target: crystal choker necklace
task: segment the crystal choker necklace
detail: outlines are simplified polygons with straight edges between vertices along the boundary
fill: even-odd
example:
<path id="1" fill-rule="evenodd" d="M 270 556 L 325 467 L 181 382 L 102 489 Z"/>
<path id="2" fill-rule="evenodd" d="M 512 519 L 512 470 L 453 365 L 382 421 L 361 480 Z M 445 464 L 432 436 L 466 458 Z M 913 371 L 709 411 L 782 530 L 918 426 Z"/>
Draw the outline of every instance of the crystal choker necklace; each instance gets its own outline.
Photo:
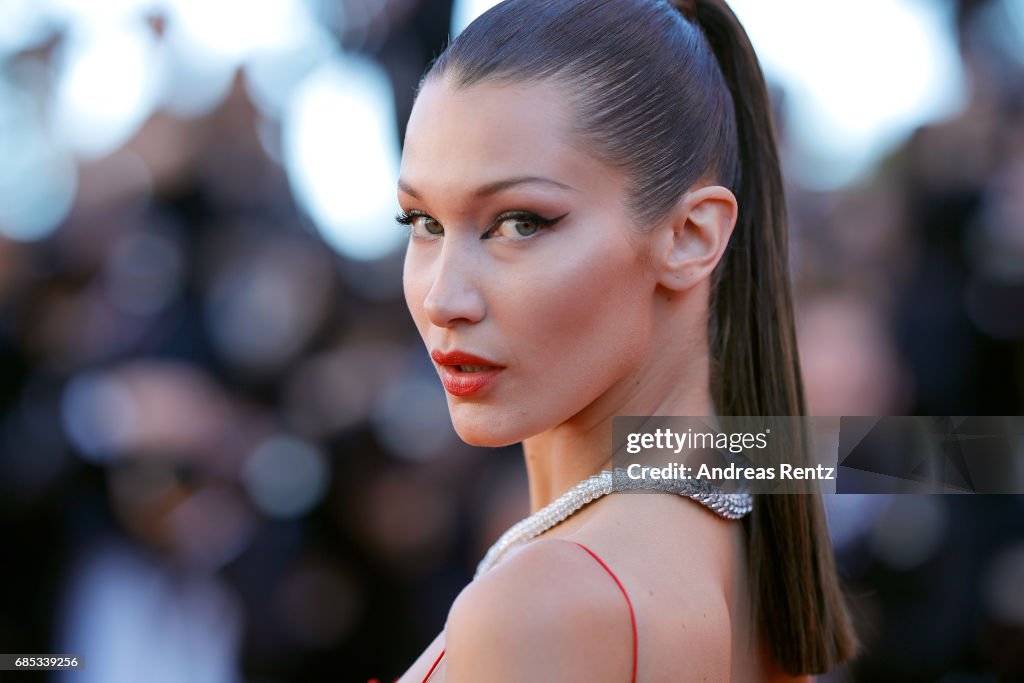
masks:
<path id="1" fill-rule="evenodd" d="M 523 544 L 557 525 L 586 505 L 600 497 L 613 492 L 642 489 L 664 491 L 689 497 L 726 519 L 740 519 L 752 510 L 754 500 L 749 492 L 725 493 L 707 480 L 671 480 L 635 479 L 628 476 L 624 468 L 616 468 L 612 471 L 605 470 L 582 481 L 546 506 L 509 528 L 487 552 L 477 567 L 474 578 L 478 577 L 493 568 L 511 550 Z"/>

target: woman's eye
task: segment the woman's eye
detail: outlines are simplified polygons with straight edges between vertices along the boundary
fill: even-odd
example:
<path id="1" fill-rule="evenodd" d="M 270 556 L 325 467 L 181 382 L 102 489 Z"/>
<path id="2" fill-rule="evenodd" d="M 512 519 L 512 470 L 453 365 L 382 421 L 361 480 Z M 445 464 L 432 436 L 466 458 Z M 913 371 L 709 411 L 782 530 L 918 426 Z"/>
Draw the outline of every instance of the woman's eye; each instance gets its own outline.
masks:
<path id="1" fill-rule="evenodd" d="M 417 211 L 411 211 L 409 212 L 403 212 L 396 216 L 396 222 L 402 225 L 409 226 L 411 232 L 414 237 L 422 237 L 435 236 L 443 234 L 443 228 L 440 223 L 425 213 Z"/>
<path id="2" fill-rule="evenodd" d="M 417 217 L 421 220 L 414 220 L 412 225 L 414 233 L 418 227 L 420 230 L 420 234 L 438 235 L 443 233 L 443 228 L 439 222 L 428 216 L 423 216 Z"/>
<path id="3" fill-rule="evenodd" d="M 488 237 L 495 235 L 512 240 L 527 238 L 541 231 L 549 222 L 538 216 L 526 213 L 521 213 L 501 218 L 492 230 L 488 232 Z"/>

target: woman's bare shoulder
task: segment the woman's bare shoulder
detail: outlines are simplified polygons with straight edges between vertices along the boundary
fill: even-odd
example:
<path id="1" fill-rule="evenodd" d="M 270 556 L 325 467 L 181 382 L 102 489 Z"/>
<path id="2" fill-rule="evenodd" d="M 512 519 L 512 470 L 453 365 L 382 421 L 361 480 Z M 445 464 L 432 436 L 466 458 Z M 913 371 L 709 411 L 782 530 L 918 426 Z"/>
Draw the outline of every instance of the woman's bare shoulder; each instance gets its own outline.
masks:
<path id="1" fill-rule="evenodd" d="M 587 551 L 569 539 L 541 538 L 527 544 L 489 572 L 467 586 L 453 604 L 446 627 L 447 669 L 446 680 L 548 680 L 629 681 L 633 665 L 633 629 L 629 604 L 610 574 Z M 684 595 L 667 610 L 659 601 L 667 596 L 649 590 L 642 577 L 626 564 L 605 558 L 630 596 L 636 618 L 641 650 L 657 653 L 659 642 L 670 642 L 672 659 L 695 664 L 687 668 L 697 682 L 710 671 L 720 675 L 728 666 L 729 632 L 728 621 L 713 618 L 705 595 Z M 676 666 L 673 680 L 681 680 Z"/>
<path id="2" fill-rule="evenodd" d="M 453 603 L 446 627 L 447 681 L 487 680 L 492 681 L 548 680 L 629 681 L 633 663 L 632 629 L 629 609 L 622 595 L 603 569 L 579 545 L 560 539 L 536 539 L 514 553 L 494 569 L 469 584 Z"/>

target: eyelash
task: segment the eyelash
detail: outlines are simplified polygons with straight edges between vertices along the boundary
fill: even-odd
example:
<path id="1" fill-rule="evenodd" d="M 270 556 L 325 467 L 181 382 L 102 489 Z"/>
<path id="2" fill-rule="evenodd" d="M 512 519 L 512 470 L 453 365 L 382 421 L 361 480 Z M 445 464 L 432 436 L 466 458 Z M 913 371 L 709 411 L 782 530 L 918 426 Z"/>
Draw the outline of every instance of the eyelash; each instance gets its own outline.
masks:
<path id="1" fill-rule="evenodd" d="M 518 210 L 504 212 L 495 218 L 490 228 L 484 233 L 485 237 L 508 219 L 520 219 L 538 224 L 537 232 L 521 237 L 527 239 L 552 226 L 568 214 L 564 214 L 552 219 L 545 218 L 529 211 Z M 408 212 L 402 211 L 395 218 L 397 223 L 404 226 L 411 226 L 415 218 L 425 217 L 438 222 L 423 211 L 413 210 Z"/>

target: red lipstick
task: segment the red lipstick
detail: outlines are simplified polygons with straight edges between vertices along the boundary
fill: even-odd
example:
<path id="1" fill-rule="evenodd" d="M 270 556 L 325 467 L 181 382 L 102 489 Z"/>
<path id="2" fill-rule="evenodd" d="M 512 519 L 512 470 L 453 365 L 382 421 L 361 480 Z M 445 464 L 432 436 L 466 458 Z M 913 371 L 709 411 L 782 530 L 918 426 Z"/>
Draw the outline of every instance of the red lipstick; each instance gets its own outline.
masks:
<path id="1" fill-rule="evenodd" d="M 446 391 L 455 396 L 468 396 L 479 393 L 492 384 L 500 374 L 504 367 L 496 364 L 488 359 L 458 350 L 445 353 L 435 349 L 430 355 L 432 359 L 440 366 L 441 379 Z"/>

